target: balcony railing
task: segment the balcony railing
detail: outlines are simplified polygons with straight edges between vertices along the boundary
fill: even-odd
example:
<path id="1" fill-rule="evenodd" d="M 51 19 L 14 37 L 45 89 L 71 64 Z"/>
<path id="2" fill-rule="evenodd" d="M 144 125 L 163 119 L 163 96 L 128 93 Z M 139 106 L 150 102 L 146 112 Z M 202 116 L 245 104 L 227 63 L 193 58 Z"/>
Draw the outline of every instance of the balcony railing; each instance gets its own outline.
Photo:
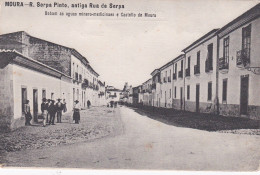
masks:
<path id="1" fill-rule="evenodd" d="M 249 63 L 250 65 L 250 49 L 248 48 L 244 48 L 246 49 L 243 49 L 239 51 L 237 51 L 237 66 L 248 66 Z"/>
<path id="2" fill-rule="evenodd" d="M 185 76 L 188 77 L 190 76 L 190 68 L 187 68 L 185 71 Z"/>
<path id="3" fill-rule="evenodd" d="M 173 80 L 176 80 L 177 78 L 176 73 L 173 73 Z"/>
<path id="4" fill-rule="evenodd" d="M 205 64 L 205 72 L 209 72 L 213 70 L 212 60 L 208 59 L 206 59 Z"/>
<path id="5" fill-rule="evenodd" d="M 194 65 L 194 75 L 200 74 L 200 66 L 198 65 Z"/>
<path id="6" fill-rule="evenodd" d="M 86 89 L 87 87 L 88 89 L 89 85 L 87 78 L 86 80 L 85 78 L 82 84 L 82 88 Z"/>
<path id="7" fill-rule="evenodd" d="M 156 84 L 154 84 L 156 83 L 152 84 L 152 89 L 156 89 Z"/>
<path id="8" fill-rule="evenodd" d="M 229 60 L 227 57 L 226 60 L 223 56 L 222 58 L 219 58 L 219 70 L 229 69 Z"/>
<path id="9" fill-rule="evenodd" d="M 171 76 L 168 77 L 168 82 L 171 82 Z"/>
<path id="10" fill-rule="evenodd" d="M 183 78 L 183 70 L 180 70 L 178 73 L 178 78 Z"/>

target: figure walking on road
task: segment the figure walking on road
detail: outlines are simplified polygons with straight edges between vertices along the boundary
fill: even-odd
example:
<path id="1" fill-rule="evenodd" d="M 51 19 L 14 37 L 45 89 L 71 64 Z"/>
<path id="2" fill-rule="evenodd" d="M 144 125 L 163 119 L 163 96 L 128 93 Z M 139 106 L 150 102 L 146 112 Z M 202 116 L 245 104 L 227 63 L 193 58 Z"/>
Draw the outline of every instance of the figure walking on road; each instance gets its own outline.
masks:
<path id="1" fill-rule="evenodd" d="M 25 126 L 31 125 L 30 120 L 31 122 L 32 116 L 30 110 L 29 100 L 26 100 L 25 106 L 24 106 L 25 120 Z"/>
<path id="2" fill-rule="evenodd" d="M 46 98 L 43 98 L 42 102 L 43 101 L 41 105 L 41 108 L 43 120 L 43 127 L 47 126 L 46 125 L 46 121 L 48 113 L 47 108 L 48 110 L 48 104 L 46 100 Z"/>
<path id="3" fill-rule="evenodd" d="M 61 123 L 61 119 L 62 115 L 63 105 L 60 101 L 62 100 L 60 99 L 56 99 L 59 101 L 56 103 L 57 117 L 57 123 Z"/>
<path id="4" fill-rule="evenodd" d="M 90 108 L 91 103 L 88 99 L 87 103 L 87 107 Z"/>
<path id="5" fill-rule="evenodd" d="M 75 123 L 78 124 L 79 124 L 80 116 L 80 107 L 78 99 L 77 101 L 76 99 L 75 104 L 73 109 L 74 111 L 73 116 L 73 120 L 75 120 Z"/>

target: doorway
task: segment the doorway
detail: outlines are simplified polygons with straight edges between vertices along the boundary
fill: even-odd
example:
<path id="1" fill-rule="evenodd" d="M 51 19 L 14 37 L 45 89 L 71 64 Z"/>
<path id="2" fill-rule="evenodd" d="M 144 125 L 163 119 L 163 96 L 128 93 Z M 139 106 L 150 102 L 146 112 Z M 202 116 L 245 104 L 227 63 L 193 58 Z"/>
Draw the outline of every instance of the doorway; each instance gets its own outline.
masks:
<path id="1" fill-rule="evenodd" d="M 34 122 L 38 122 L 37 113 L 38 115 L 38 90 L 37 89 L 33 89 L 33 116 Z"/>
<path id="2" fill-rule="evenodd" d="M 247 115 L 248 113 L 248 96 L 249 80 L 249 76 L 247 75 L 245 76 L 241 76 L 241 83 L 240 98 L 240 114 L 243 115 Z"/>
<path id="3" fill-rule="evenodd" d="M 198 83 L 196 86 L 196 112 L 199 112 L 199 106 L 200 92 L 200 86 Z"/>

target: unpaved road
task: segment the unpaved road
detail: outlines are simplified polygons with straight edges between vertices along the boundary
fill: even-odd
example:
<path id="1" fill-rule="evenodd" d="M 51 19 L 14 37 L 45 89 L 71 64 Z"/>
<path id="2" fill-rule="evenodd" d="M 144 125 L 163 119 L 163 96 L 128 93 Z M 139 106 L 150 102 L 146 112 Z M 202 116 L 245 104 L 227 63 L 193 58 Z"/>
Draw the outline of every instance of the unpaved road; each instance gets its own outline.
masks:
<path id="1" fill-rule="evenodd" d="M 89 142 L 42 149 L 21 151 L 8 154 L 9 163 L 6 166 L 27 167 L 54 167 L 104 169 L 161 169 L 184 170 L 216 170 L 239 171 L 257 170 L 259 166 L 260 154 L 260 136 L 240 135 L 224 133 L 210 132 L 167 125 L 138 114 L 131 109 L 122 107 L 116 111 L 120 114 L 123 125 L 123 131 L 119 132 L 113 137 L 108 137 Z"/>

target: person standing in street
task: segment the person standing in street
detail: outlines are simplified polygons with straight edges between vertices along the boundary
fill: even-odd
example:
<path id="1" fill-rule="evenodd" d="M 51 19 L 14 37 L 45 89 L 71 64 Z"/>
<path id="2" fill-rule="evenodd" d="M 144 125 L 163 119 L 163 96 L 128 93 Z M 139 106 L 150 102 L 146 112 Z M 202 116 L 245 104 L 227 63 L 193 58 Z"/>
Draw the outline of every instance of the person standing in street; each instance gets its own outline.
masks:
<path id="1" fill-rule="evenodd" d="M 24 106 L 25 120 L 25 126 L 31 125 L 30 120 L 31 122 L 32 116 L 30 110 L 29 100 L 26 100 L 25 106 Z"/>
<path id="2" fill-rule="evenodd" d="M 52 125 L 50 124 L 55 125 L 54 122 L 56 112 L 56 108 L 54 104 L 56 102 L 53 100 L 51 100 L 51 103 L 48 109 L 49 111 L 50 116 L 49 125 Z"/>
<path id="3" fill-rule="evenodd" d="M 47 126 L 46 125 L 46 122 L 48 111 L 47 112 L 48 104 L 46 98 L 43 98 L 42 102 L 43 101 L 41 105 L 41 108 L 43 120 L 43 127 Z"/>
<path id="4" fill-rule="evenodd" d="M 90 108 L 91 103 L 88 99 L 87 103 L 87 107 Z"/>
<path id="5" fill-rule="evenodd" d="M 79 124 L 80 116 L 80 107 L 78 99 L 77 101 L 76 99 L 75 104 L 73 109 L 74 111 L 73 116 L 73 120 L 75 120 L 75 124 Z"/>
<path id="6" fill-rule="evenodd" d="M 64 113 L 67 112 L 67 108 L 65 99 L 63 99 L 63 111 Z"/>
<path id="7" fill-rule="evenodd" d="M 47 104 L 47 112 L 46 123 L 49 123 L 50 117 L 49 107 L 51 104 L 51 100 L 50 99 L 46 100 L 48 101 Z"/>
<path id="8" fill-rule="evenodd" d="M 63 107 L 63 104 L 59 101 L 61 101 L 60 97 L 58 100 L 57 98 L 58 102 L 56 103 L 57 117 L 57 123 L 61 123 L 61 119 Z"/>

